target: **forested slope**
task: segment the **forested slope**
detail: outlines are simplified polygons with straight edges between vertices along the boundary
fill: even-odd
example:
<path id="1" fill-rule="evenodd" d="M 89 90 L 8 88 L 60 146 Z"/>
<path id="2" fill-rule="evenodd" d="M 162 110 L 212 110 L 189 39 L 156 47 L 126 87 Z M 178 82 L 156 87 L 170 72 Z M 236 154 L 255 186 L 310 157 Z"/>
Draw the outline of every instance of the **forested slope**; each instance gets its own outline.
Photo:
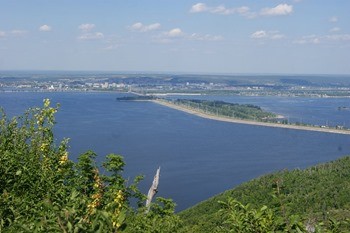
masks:
<path id="1" fill-rule="evenodd" d="M 221 201 L 226 201 L 233 198 L 244 204 L 249 204 L 253 208 L 259 208 L 264 205 L 270 208 L 275 209 L 278 215 L 287 217 L 289 216 L 298 215 L 303 223 L 311 222 L 316 222 L 342 221 L 350 217 L 350 157 L 347 156 L 340 159 L 303 170 L 298 169 L 290 171 L 286 170 L 263 176 L 220 194 L 193 207 L 183 211 L 179 214 L 188 230 L 192 232 L 209 232 L 216 229 L 224 223 L 219 211 L 223 207 L 218 203 Z"/>

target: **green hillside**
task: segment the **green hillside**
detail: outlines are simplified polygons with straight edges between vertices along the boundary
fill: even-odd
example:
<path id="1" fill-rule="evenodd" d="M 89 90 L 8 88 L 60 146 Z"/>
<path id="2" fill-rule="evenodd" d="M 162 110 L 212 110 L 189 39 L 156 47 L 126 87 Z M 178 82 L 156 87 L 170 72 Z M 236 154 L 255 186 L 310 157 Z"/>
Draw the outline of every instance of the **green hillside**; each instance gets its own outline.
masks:
<path id="1" fill-rule="evenodd" d="M 233 198 L 244 204 L 249 204 L 253 208 L 259 209 L 264 205 L 275 210 L 276 214 L 287 218 L 294 215 L 298 215 L 304 224 L 311 221 L 316 223 L 323 221 L 325 225 L 330 224 L 334 221 L 338 223 L 343 221 L 342 233 L 348 225 L 345 220 L 350 217 L 350 157 L 347 156 L 340 159 L 303 170 L 298 169 L 290 171 L 285 170 L 258 178 L 227 191 L 179 213 L 186 231 L 191 232 L 212 232 L 224 223 L 219 211 L 223 207 L 218 203 L 221 201 L 226 201 Z"/>

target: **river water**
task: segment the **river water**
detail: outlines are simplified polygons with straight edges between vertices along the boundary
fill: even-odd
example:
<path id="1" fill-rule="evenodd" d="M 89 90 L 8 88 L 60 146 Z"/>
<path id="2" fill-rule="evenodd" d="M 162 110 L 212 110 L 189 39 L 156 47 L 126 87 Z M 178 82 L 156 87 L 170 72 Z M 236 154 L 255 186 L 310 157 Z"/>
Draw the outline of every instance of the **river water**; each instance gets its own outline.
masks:
<path id="1" fill-rule="evenodd" d="M 123 175 L 132 179 L 135 175 L 144 174 L 146 179 L 139 185 L 142 191 L 146 194 L 157 168 L 161 165 L 161 175 L 158 196 L 174 199 L 177 204 L 177 211 L 181 210 L 244 182 L 270 172 L 285 169 L 302 168 L 328 161 L 350 154 L 350 135 L 342 135 L 277 128 L 273 128 L 220 122 L 202 118 L 149 102 L 119 102 L 115 99 L 122 94 L 112 93 L 36 93 L 32 92 L 4 93 L 0 94 L 0 104 L 10 116 L 17 115 L 30 107 L 42 105 L 43 98 L 50 98 L 52 102 L 61 104 L 56 120 L 55 134 L 58 141 L 65 137 L 70 138 L 70 156 L 74 161 L 79 154 L 91 149 L 98 154 L 97 160 L 100 164 L 106 154 L 115 153 L 123 155 L 127 164 Z M 273 97 L 201 96 L 197 96 L 201 98 L 238 103 L 246 103 L 258 105 L 267 110 L 283 115 L 291 120 L 314 124 L 329 124 L 350 126 L 350 111 L 345 109 L 340 111 L 337 107 L 349 107 L 350 102 L 347 98 L 327 99 Z"/>

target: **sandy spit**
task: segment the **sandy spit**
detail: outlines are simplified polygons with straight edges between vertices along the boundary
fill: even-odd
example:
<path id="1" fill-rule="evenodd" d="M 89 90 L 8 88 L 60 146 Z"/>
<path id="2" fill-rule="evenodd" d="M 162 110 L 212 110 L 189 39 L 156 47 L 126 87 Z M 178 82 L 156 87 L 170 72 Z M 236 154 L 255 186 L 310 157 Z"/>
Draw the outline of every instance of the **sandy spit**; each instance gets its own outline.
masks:
<path id="1" fill-rule="evenodd" d="M 166 101 L 158 100 L 152 100 L 152 102 L 174 109 L 181 111 L 198 116 L 204 118 L 219 121 L 233 123 L 253 125 L 267 127 L 272 127 L 292 129 L 297 130 L 301 130 L 321 132 L 328 133 L 345 134 L 350 135 L 350 130 L 333 129 L 327 128 L 322 128 L 310 126 L 285 125 L 285 124 L 274 123 L 260 122 L 248 120 L 244 120 L 224 117 L 222 116 L 217 116 L 204 113 L 194 109 L 190 109 L 182 106 L 176 105 Z"/>

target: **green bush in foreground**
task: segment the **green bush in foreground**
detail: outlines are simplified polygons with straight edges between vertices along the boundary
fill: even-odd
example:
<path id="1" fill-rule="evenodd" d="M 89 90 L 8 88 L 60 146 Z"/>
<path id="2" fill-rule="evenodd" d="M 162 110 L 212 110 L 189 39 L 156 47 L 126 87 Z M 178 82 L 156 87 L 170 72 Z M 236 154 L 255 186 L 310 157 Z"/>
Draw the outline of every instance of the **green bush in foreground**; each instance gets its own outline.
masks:
<path id="1" fill-rule="evenodd" d="M 23 116 L 8 120 L 5 113 L 1 110 L 0 132 L 0 232 L 143 232 L 175 232 L 180 222 L 178 217 L 174 215 L 174 203 L 170 200 L 159 198 L 146 215 L 144 204 L 145 196 L 138 190 L 137 185 L 142 178 L 137 176 L 131 184 L 121 176 L 125 164 L 121 155 L 109 154 L 102 166 L 109 175 L 101 175 L 95 161 L 96 154 L 91 151 L 82 154 L 76 163 L 68 159 L 68 140 L 64 140 L 57 145 L 54 143 L 53 127 L 55 123 L 54 116 L 58 108 L 50 107 L 50 101 L 46 99 L 42 108 L 29 109 Z M 137 202 L 137 208 L 131 208 L 130 201 Z"/>
<path id="2" fill-rule="evenodd" d="M 333 219 L 329 219 L 328 221 L 322 221 L 318 222 L 309 220 L 307 221 L 298 215 L 292 215 L 288 216 L 282 215 L 275 209 L 269 208 L 265 205 L 258 209 L 252 208 L 250 204 L 245 205 L 230 197 L 227 202 L 219 202 L 222 206 L 219 212 L 223 221 L 221 226 L 218 226 L 215 230 L 219 232 L 251 233 L 252 232 L 256 233 L 275 232 L 307 233 L 311 232 L 320 233 L 324 232 L 331 233 L 339 233 L 346 232 L 346 229 L 350 230 L 350 225 L 348 220 L 344 221 L 337 221 Z"/>

